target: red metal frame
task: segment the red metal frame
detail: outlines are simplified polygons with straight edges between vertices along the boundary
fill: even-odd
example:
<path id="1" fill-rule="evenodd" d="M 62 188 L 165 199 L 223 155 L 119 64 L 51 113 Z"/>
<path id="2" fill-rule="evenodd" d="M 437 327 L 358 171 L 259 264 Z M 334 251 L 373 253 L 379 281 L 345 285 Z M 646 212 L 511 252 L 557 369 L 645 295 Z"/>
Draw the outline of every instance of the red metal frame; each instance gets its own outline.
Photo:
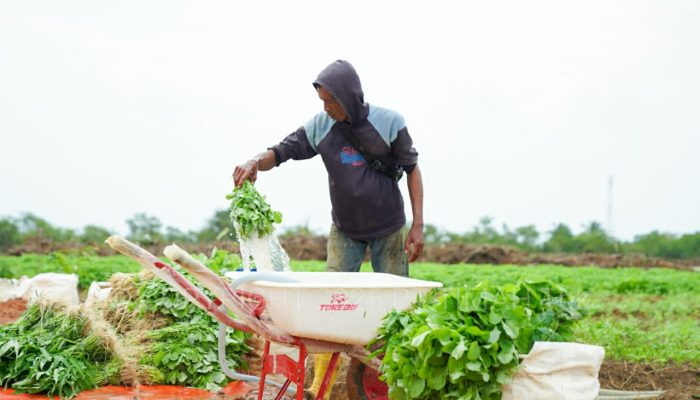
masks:
<path id="1" fill-rule="evenodd" d="M 295 360 L 285 354 L 270 354 L 270 341 L 266 339 L 263 354 L 263 362 L 257 400 L 262 400 L 264 392 L 266 378 L 268 374 L 277 374 L 282 375 L 287 378 L 274 400 L 280 400 L 284 395 L 290 384 L 294 383 L 296 386 L 296 400 L 304 400 L 305 363 L 308 353 L 305 345 L 300 342 L 294 344 L 299 350 L 299 359 Z M 319 392 L 316 396 L 316 400 L 322 400 L 328 388 L 331 378 L 339 359 L 339 353 L 335 352 L 332 356 L 325 373 Z"/>

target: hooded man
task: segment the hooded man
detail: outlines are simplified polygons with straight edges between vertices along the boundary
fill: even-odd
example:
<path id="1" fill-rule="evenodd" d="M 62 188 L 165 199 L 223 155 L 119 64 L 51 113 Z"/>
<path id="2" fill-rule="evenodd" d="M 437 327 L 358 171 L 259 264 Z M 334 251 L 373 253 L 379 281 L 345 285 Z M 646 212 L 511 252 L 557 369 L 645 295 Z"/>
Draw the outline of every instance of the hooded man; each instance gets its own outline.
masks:
<path id="1" fill-rule="evenodd" d="M 371 250 L 373 271 L 408 276 L 408 263 L 416 260 L 423 251 L 423 187 L 416 152 L 402 116 L 394 111 L 366 103 L 359 77 L 351 64 L 339 59 L 326 67 L 318 76 L 313 85 L 325 109 L 288 136 L 283 141 L 235 168 L 234 181 L 237 187 L 247 180 L 256 181 L 258 170 L 266 171 L 287 161 L 308 159 L 320 154 L 327 170 L 332 209 L 332 224 L 328 242 L 327 270 L 333 271 L 358 272 L 367 247 Z M 406 236 L 404 228 L 406 222 L 403 199 L 398 184 L 402 171 L 406 172 L 413 216 L 412 225 Z"/>
<path id="2" fill-rule="evenodd" d="M 371 250 L 373 271 L 408 276 L 408 263 L 416 260 L 423 251 L 423 188 L 421 175 L 417 162 L 417 155 L 402 116 L 394 111 L 365 103 L 359 76 L 348 61 L 338 60 L 324 69 L 313 83 L 325 111 L 319 113 L 277 145 L 236 167 L 233 174 L 235 185 L 240 186 L 247 180 L 256 181 L 258 170 L 266 171 L 287 161 L 308 159 L 320 154 L 327 170 L 332 209 L 332 224 L 328 242 L 327 270 L 333 271 L 358 272 L 367 247 Z M 315 357 L 313 382 L 307 394 L 316 399 L 331 358 L 331 354 L 319 354 Z M 403 201 L 398 182 L 405 170 L 413 215 L 412 225 L 406 236 L 404 227 L 406 223 Z M 332 374 L 330 388 L 337 372 L 337 365 Z M 331 398 L 329 389 L 323 399 Z"/>

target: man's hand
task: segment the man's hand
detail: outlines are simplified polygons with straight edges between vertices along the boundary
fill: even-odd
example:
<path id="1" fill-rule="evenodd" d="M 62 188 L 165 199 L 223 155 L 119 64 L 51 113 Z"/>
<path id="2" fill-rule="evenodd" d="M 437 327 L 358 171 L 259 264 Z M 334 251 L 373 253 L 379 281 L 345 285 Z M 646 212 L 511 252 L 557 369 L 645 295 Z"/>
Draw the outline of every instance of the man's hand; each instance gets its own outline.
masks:
<path id="1" fill-rule="evenodd" d="M 267 171 L 274 167 L 276 162 L 275 154 L 272 150 L 268 150 L 257 155 L 253 158 L 235 167 L 233 175 L 234 183 L 236 187 L 240 187 L 246 180 L 250 180 L 253 184 L 257 179 L 257 175 L 258 171 Z"/>
<path id="2" fill-rule="evenodd" d="M 423 188 L 421 172 L 417 164 L 408 175 L 407 182 L 411 202 L 413 217 L 412 225 L 407 237 L 405 245 L 405 252 L 409 257 L 408 261 L 412 262 L 419 258 L 422 254 L 424 245 L 423 226 Z"/>
<path id="3" fill-rule="evenodd" d="M 257 180 L 258 164 L 258 159 L 247 160 L 246 162 L 235 167 L 233 175 L 234 183 L 236 187 L 240 187 L 246 180 L 250 180 L 252 184 Z"/>
<path id="4" fill-rule="evenodd" d="M 423 251 L 424 243 L 424 239 L 422 226 L 412 225 L 407 237 L 404 250 L 408 257 L 408 262 L 412 262 L 418 259 L 421 255 Z"/>

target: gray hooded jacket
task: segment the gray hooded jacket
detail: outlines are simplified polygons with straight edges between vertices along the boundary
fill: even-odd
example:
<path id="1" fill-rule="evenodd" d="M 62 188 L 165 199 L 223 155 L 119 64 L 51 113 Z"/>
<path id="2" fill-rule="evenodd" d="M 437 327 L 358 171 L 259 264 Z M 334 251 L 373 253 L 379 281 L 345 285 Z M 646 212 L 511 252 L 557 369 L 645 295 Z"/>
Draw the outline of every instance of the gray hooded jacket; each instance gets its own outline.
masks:
<path id="1" fill-rule="evenodd" d="M 277 165 L 291 159 L 297 160 L 308 159 L 320 153 L 327 170 L 332 208 L 332 219 L 338 229 L 352 239 L 366 241 L 386 236 L 400 229 L 406 222 L 403 199 L 396 181 L 371 168 L 359 152 L 345 139 L 339 124 L 348 124 L 348 122 L 336 122 L 322 111 L 278 144 L 270 148 L 274 151 Z M 338 60 L 324 69 L 313 83 L 315 87 L 322 86 L 341 104 L 349 118 L 350 129 L 357 140 L 361 142 L 367 152 L 374 156 L 390 154 L 409 174 L 417 163 L 418 156 L 401 115 L 394 111 L 365 103 L 360 80 L 354 68 L 346 61 Z"/>

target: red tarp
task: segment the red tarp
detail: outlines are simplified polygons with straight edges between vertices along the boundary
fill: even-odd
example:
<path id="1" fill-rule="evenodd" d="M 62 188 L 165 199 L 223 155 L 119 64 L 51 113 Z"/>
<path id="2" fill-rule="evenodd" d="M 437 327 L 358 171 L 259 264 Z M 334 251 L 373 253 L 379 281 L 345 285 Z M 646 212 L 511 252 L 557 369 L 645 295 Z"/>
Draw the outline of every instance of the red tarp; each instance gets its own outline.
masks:
<path id="1" fill-rule="evenodd" d="M 205 390 L 178 386 L 169 386 L 165 385 L 155 386 L 147 386 L 143 385 L 138 388 L 119 386 L 107 386 L 92 390 L 82 392 L 73 400 L 133 400 L 137 399 L 152 400 L 169 400 L 173 399 L 184 400 L 205 400 L 209 399 L 213 400 L 230 399 L 244 395 L 251 390 L 257 388 L 254 385 L 239 381 L 235 381 L 230 383 L 219 392 L 213 393 Z M 45 400 L 50 397 L 41 395 L 15 394 L 12 389 L 0 389 L 0 400 L 21 400 L 40 399 Z"/>

